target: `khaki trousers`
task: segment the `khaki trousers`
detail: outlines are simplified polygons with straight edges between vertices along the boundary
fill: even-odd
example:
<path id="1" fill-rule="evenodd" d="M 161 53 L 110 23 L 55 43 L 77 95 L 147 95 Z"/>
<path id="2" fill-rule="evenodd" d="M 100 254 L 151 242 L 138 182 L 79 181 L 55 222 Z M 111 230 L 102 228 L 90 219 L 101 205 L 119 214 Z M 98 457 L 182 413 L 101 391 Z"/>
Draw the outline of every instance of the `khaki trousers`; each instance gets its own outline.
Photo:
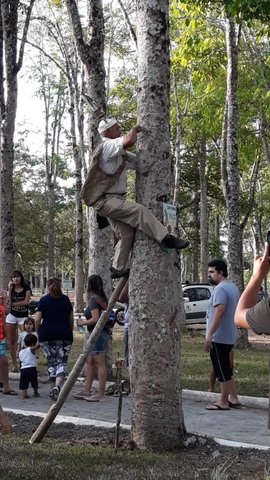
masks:
<path id="1" fill-rule="evenodd" d="M 97 201 L 93 206 L 99 215 L 107 217 L 111 224 L 113 230 L 119 240 L 116 246 L 116 250 L 113 262 L 113 267 L 120 271 L 125 268 L 128 261 L 130 251 L 132 247 L 136 229 L 140 230 L 148 236 L 160 243 L 168 233 L 167 229 L 147 208 L 140 204 L 133 202 L 127 202 L 124 196 L 109 194 Z"/>

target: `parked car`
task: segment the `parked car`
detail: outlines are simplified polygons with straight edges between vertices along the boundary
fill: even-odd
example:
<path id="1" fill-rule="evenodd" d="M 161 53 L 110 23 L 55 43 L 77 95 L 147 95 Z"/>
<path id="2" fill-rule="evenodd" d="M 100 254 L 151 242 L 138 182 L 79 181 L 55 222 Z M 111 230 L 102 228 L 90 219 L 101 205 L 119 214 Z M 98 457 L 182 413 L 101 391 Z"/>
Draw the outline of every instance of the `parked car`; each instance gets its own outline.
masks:
<path id="1" fill-rule="evenodd" d="M 184 307 L 186 315 L 186 325 L 197 323 L 206 323 L 206 316 L 210 298 L 214 287 L 208 284 L 191 284 L 187 285 L 183 285 L 182 287 L 184 303 Z"/>

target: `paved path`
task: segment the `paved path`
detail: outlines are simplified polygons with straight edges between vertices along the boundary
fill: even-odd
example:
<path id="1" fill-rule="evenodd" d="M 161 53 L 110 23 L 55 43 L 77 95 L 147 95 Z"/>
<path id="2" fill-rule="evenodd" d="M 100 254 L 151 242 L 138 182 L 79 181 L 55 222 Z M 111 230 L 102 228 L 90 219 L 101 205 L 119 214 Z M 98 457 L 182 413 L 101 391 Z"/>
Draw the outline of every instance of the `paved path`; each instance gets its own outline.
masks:
<path id="1" fill-rule="evenodd" d="M 239 409 L 231 409 L 225 412 L 205 410 L 205 406 L 210 402 L 206 401 L 207 393 L 200 395 L 201 401 L 188 398 L 184 394 L 183 404 L 185 423 L 187 429 L 189 433 L 196 433 L 222 439 L 249 444 L 270 447 L 270 432 L 267 427 L 268 421 L 268 410 L 250 408 L 246 407 Z M 92 424 L 97 422 L 103 422 L 100 424 L 111 428 L 115 423 L 117 415 L 118 397 L 107 396 L 103 402 L 91 403 L 84 400 L 76 400 L 70 395 L 61 410 L 59 415 L 56 420 L 68 420 L 62 416 L 69 417 L 69 420 L 76 421 L 80 423 Z M 48 397 L 48 392 L 49 388 L 48 384 L 40 384 L 40 398 L 31 398 L 24 401 L 20 395 L 16 396 L 11 396 L 0 394 L 0 401 L 4 409 L 10 409 L 14 411 L 23 411 L 27 414 L 46 414 L 53 402 Z M 131 421 L 131 396 L 123 396 L 122 425 L 129 429 Z M 18 390 L 18 381 L 11 381 L 11 387 Z M 77 385 L 76 390 L 80 389 Z M 31 388 L 28 393 L 31 394 Z"/>

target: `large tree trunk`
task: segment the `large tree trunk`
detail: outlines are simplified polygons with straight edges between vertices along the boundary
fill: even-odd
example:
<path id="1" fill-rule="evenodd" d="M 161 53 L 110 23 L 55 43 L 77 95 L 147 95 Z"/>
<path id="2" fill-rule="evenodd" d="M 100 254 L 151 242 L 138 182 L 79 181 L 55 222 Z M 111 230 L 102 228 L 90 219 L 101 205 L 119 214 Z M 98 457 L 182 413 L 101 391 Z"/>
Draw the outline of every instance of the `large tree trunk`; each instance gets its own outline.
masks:
<path id="1" fill-rule="evenodd" d="M 133 399 L 132 431 L 133 439 L 139 447 L 160 450 L 170 450 L 181 445 L 185 431 L 181 401 L 180 378 L 180 284 L 179 271 L 174 265 L 176 253 L 164 254 L 158 244 L 137 231 L 132 261 L 130 280 L 130 374 Z M 138 200 L 149 208 L 161 219 L 162 215 L 162 201 L 169 201 L 171 184 L 169 117 L 169 73 L 168 0 L 137 0 L 137 20 L 139 79 L 139 96 L 138 100 L 139 118 L 143 128 L 139 149 L 137 188 Z M 139 174 L 142 167 L 144 174 Z"/>
<path id="2" fill-rule="evenodd" d="M 26 14 L 19 54 L 17 59 L 18 25 L 18 12 L 20 4 L 19 0 L 1 0 L 0 8 L 1 10 L 1 25 L 0 29 L 1 55 L 0 78 L 1 84 L 0 88 L 1 120 L 2 125 L 1 152 L 0 199 L 1 204 L 0 227 L 0 284 L 1 288 L 5 288 L 11 273 L 14 268 L 15 260 L 14 225 L 13 210 L 14 212 L 13 189 L 14 140 L 15 123 L 17 107 L 17 75 L 22 66 L 24 50 L 33 5 L 35 0 L 31 0 L 25 10 Z M 5 68 L 5 79 L 3 75 L 3 50 L 4 48 Z M 6 89 L 6 103 L 4 97 L 4 84 Z"/>

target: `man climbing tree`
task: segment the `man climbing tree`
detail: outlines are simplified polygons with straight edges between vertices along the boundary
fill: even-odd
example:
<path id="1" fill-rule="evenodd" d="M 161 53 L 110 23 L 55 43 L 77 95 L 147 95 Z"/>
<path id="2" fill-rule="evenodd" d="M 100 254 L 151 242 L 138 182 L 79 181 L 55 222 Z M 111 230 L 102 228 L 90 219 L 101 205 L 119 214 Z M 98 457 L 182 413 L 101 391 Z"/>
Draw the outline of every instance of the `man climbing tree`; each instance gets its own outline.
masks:
<path id="1" fill-rule="evenodd" d="M 82 191 L 82 196 L 88 205 L 92 205 L 100 216 L 108 217 L 118 240 L 115 257 L 111 268 L 112 278 L 118 278 L 129 275 L 129 270 L 126 266 L 137 228 L 169 249 L 185 249 L 190 243 L 186 240 L 180 239 L 168 233 L 167 228 L 144 206 L 135 202 L 129 202 L 125 201 L 126 191 L 126 168 L 131 160 L 135 167 L 136 155 L 126 151 L 137 142 L 137 136 L 141 132 L 141 128 L 138 124 L 130 130 L 125 136 L 121 136 L 120 126 L 114 118 L 100 121 L 99 132 L 102 137 L 102 143 L 97 148 L 93 155 L 93 161 L 86 181 Z"/>

